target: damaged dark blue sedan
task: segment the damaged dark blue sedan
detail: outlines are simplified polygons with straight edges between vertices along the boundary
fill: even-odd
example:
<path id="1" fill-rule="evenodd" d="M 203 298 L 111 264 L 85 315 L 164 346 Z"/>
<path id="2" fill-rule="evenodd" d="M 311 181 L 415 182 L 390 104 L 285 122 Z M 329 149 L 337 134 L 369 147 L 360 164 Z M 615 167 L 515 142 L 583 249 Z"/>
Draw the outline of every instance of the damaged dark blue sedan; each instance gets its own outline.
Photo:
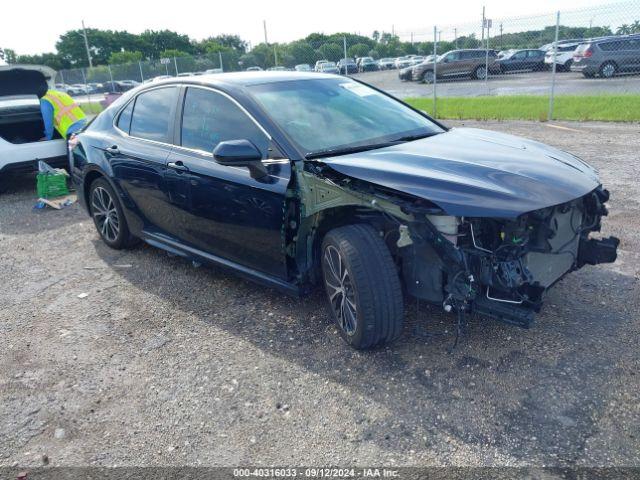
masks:
<path id="1" fill-rule="evenodd" d="M 71 142 L 70 164 L 80 197 L 105 243 L 115 249 L 125 248 L 140 240 L 193 260 L 223 266 L 253 280 L 301 295 L 320 285 L 325 289 L 330 311 L 344 339 L 355 348 L 369 348 L 395 340 L 402 330 L 404 294 L 436 304 L 461 316 L 474 312 L 526 327 L 541 308 L 545 292 L 564 275 L 587 264 L 614 262 L 619 241 L 615 238 L 589 238 L 600 229 L 608 196 L 595 171 L 576 156 L 542 144 L 509 135 L 469 128 L 450 129 L 400 101 L 363 83 L 333 75 L 275 72 L 169 79 L 130 91 L 103 112 Z"/>

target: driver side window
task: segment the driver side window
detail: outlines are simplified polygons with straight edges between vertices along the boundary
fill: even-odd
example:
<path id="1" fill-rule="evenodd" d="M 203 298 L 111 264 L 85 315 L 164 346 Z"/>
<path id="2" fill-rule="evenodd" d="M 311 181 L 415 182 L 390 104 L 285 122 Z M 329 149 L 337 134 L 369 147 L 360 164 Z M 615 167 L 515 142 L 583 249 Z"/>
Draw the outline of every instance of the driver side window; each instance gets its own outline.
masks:
<path id="1" fill-rule="evenodd" d="M 267 157 L 269 139 L 253 120 L 246 115 L 233 101 L 221 94 L 206 89 L 189 87 L 187 90 L 184 102 L 181 131 L 181 146 L 209 153 L 222 141 L 245 139 L 251 141 L 263 154 L 263 158 Z"/>

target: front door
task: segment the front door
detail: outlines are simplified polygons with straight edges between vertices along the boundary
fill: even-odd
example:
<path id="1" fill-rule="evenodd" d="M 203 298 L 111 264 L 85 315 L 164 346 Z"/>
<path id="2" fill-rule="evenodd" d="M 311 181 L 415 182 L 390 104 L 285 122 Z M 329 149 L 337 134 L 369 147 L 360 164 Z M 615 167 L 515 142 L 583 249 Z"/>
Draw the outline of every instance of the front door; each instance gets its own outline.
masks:
<path id="1" fill-rule="evenodd" d="M 175 203 L 175 213 L 180 228 L 181 240 L 197 249 L 280 278 L 286 278 L 286 268 L 283 246 L 283 225 L 286 191 L 291 175 L 289 160 L 274 158 L 279 156 L 269 137 L 240 106 L 227 95 L 203 87 L 188 87 L 185 94 L 179 143 L 168 159 L 168 178 L 181 179 L 182 183 L 172 182 L 178 196 L 186 193 L 187 197 L 182 204 Z M 262 152 L 268 175 L 258 179 L 252 178 L 247 168 L 223 166 L 214 161 L 212 151 L 220 141 L 248 139 Z"/>

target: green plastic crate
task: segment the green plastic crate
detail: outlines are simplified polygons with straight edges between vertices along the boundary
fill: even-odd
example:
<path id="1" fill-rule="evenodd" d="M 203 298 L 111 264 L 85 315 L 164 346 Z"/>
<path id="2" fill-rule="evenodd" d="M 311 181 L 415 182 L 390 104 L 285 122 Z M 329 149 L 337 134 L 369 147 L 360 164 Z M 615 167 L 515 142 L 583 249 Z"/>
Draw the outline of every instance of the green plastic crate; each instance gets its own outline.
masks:
<path id="1" fill-rule="evenodd" d="M 67 185 L 67 178 L 65 174 L 37 173 L 37 193 L 40 198 L 49 198 L 61 196 L 70 194 Z"/>

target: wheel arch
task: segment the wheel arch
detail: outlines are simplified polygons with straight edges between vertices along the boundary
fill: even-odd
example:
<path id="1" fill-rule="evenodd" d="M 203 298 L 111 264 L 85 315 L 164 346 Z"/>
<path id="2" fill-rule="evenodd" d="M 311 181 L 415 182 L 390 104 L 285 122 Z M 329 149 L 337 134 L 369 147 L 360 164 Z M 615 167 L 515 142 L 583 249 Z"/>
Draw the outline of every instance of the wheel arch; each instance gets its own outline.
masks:
<path id="1" fill-rule="evenodd" d="M 298 254 L 298 265 L 306 272 L 307 282 L 315 286 L 318 282 L 320 270 L 321 246 L 326 235 L 332 230 L 349 225 L 360 224 L 370 225 L 383 237 L 388 246 L 391 239 L 391 233 L 398 224 L 392 222 L 389 216 L 378 210 L 357 205 L 342 205 L 324 209 L 303 220 L 300 230 L 302 234 L 299 238 L 299 244 L 305 248 L 304 259 L 301 263 L 302 256 Z M 395 258 L 395 252 L 390 248 L 393 257 Z"/>

